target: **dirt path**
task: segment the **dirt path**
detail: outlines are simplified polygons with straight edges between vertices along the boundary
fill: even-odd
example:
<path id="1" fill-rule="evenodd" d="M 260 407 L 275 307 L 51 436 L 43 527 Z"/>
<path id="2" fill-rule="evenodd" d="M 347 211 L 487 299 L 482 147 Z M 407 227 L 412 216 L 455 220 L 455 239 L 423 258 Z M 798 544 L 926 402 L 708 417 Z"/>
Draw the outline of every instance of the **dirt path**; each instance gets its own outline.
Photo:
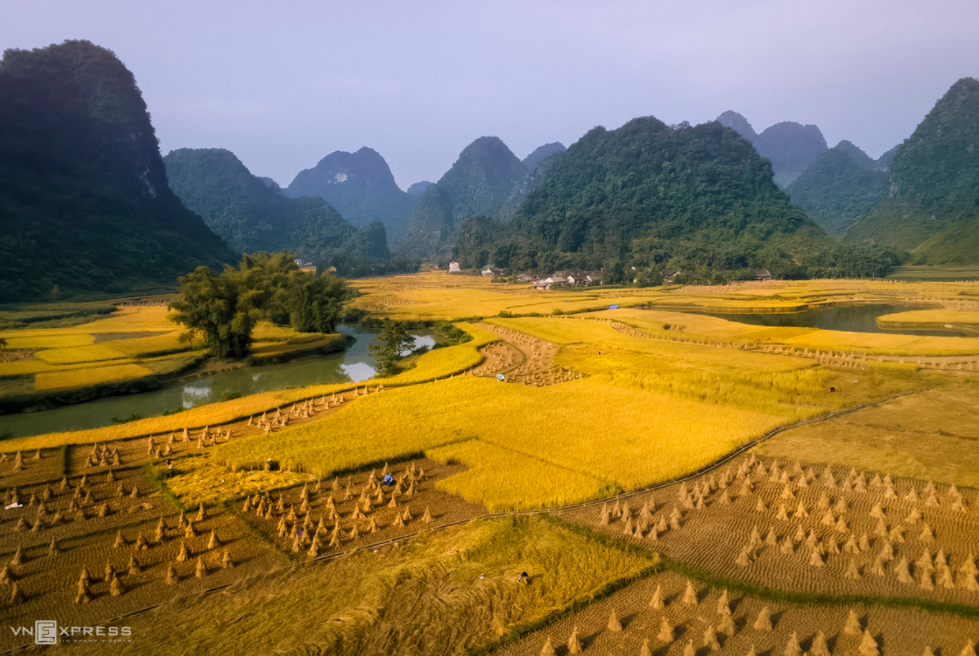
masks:
<path id="1" fill-rule="evenodd" d="M 538 387 L 555 384 L 581 378 L 582 374 L 556 366 L 554 362 L 559 346 L 553 343 L 516 331 L 486 323 L 480 323 L 481 327 L 497 335 L 501 341 L 491 343 L 480 351 L 485 357 L 484 362 L 472 371 L 473 375 L 492 377 L 502 374 L 506 377 L 506 382 Z"/>

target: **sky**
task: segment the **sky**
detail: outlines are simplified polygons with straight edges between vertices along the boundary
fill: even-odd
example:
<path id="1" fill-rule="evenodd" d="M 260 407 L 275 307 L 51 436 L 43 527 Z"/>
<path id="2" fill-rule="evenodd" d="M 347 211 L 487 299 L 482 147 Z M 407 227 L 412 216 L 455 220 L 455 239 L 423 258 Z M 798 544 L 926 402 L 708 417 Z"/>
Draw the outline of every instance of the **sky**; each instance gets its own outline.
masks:
<path id="1" fill-rule="evenodd" d="M 979 77 L 979 0 L 643 0 L 352 1 L 66 0 L 0 0 L 0 47 L 30 49 L 69 39 L 86 39 L 110 49 L 132 70 L 149 108 L 164 154 L 175 148 L 221 147 L 233 151 L 254 174 L 272 177 L 283 186 L 332 151 L 372 147 L 384 156 L 402 189 L 419 180 L 437 180 L 471 141 L 485 135 L 499 136 L 521 159 L 541 144 L 558 140 L 568 146 L 597 124 L 612 129 L 635 117 L 652 115 L 668 123 L 709 121 L 730 108 L 744 115 L 758 132 L 774 123 L 788 120 L 819 125 L 830 146 L 846 138 L 876 157 L 905 139 L 948 88 L 961 76 Z"/>

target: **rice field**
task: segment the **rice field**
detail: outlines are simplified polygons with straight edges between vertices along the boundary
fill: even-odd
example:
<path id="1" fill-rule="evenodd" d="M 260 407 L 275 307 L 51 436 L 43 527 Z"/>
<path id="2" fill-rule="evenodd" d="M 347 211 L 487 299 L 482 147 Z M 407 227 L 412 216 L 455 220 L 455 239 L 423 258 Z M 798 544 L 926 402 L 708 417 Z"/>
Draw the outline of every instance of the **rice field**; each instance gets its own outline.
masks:
<path id="1" fill-rule="evenodd" d="M 236 469 L 260 469 L 269 458 L 284 468 L 322 475 L 404 457 L 475 438 L 507 449 L 515 454 L 628 489 L 663 480 L 694 470 L 785 421 L 783 417 L 704 403 L 636 389 L 626 390 L 590 378 L 542 388 L 528 388 L 475 377 L 461 377 L 434 383 L 389 390 L 362 399 L 323 420 L 270 435 L 243 438 L 217 447 L 217 459 Z M 494 476 L 483 476 L 483 487 L 468 486 L 472 500 L 493 499 L 493 503 L 541 507 L 550 487 L 531 477 L 514 479 L 505 495 L 495 488 Z M 572 489 L 568 502 L 596 498 L 600 485 Z M 500 477 L 507 472 L 493 467 Z M 505 466 L 506 458 L 495 459 Z"/>
<path id="2" fill-rule="evenodd" d="M 5 357 L 0 358 L 0 378 L 28 378 L 0 388 L 0 396 L 32 387 L 35 393 L 58 392 L 138 379 L 153 375 L 167 375 L 183 370 L 205 358 L 200 340 L 191 339 L 189 332 L 173 323 L 165 305 L 123 306 L 116 307 L 115 312 L 73 325 L 48 328 L 30 327 L 0 331 L 0 337 L 6 340 Z M 304 334 L 260 321 L 255 330 L 254 361 L 276 361 L 307 352 L 338 350 L 343 347 L 343 338 L 338 335 Z"/>
<path id="3" fill-rule="evenodd" d="M 395 387 L 430 381 L 460 373 L 480 362 L 482 357 L 478 349 L 497 338 L 490 332 L 473 324 L 458 324 L 458 327 L 473 337 L 471 341 L 430 351 L 420 356 L 413 368 L 389 378 L 380 378 L 362 383 L 342 383 L 327 385 L 318 385 L 267 392 L 193 408 L 175 415 L 151 417 L 117 425 L 85 430 L 37 435 L 3 441 L 3 448 L 8 451 L 37 449 L 64 444 L 79 444 L 111 441 L 221 424 L 243 419 L 301 401 L 373 386 Z M 172 355 L 158 359 L 173 361 L 176 356 Z M 147 366 L 153 366 L 157 359 L 147 361 Z"/>
<path id="4" fill-rule="evenodd" d="M 113 646 L 113 652 L 129 654 L 219 653 L 272 653 L 287 649 L 295 653 L 376 656 L 393 654 L 465 654 L 468 650 L 485 648 L 502 638 L 530 627 L 601 594 L 611 584 L 632 579 L 656 564 L 655 559 L 590 540 L 567 528 L 537 517 L 478 522 L 429 535 L 380 551 L 360 550 L 347 558 L 246 580 L 205 598 L 187 597 L 126 620 L 139 640 Z M 77 653 L 104 654 L 104 645 L 72 645 Z M 516 581 L 523 570 L 532 576 L 529 586 Z M 288 626 L 289 641 L 284 643 L 282 626 Z"/>
<path id="5" fill-rule="evenodd" d="M 137 379 L 153 375 L 151 369 L 135 364 L 112 364 L 103 366 L 37 374 L 35 378 L 35 390 L 44 391 L 92 386 L 129 379 Z"/>

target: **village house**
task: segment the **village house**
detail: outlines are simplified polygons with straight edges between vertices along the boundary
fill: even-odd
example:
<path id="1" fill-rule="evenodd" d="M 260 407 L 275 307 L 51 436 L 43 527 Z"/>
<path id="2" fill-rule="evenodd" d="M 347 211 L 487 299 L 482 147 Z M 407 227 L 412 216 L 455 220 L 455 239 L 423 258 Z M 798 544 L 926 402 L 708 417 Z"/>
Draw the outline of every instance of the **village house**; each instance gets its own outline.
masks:
<path id="1" fill-rule="evenodd" d="M 460 264 L 456 261 L 450 261 L 449 266 L 448 273 L 461 273 Z"/>
<path id="2" fill-rule="evenodd" d="M 538 279 L 537 276 L 532 275 L 528 273 L 522 273 L 516 276 L 516 281 L 524 283 L 532 283 Z"/>
<path id="3" fill-rule="evenodd" d="M 774 279 L 772 275 L 769 270 L 755 270 L 754 272 L 756 281 L 766 281 Z"/>
<path id="4" fill-rule="evenodd" d="M 486 266 L 481 272 L 481 277 L 492 277 L 496 275 L 495 270 L 490 266 Z"/>

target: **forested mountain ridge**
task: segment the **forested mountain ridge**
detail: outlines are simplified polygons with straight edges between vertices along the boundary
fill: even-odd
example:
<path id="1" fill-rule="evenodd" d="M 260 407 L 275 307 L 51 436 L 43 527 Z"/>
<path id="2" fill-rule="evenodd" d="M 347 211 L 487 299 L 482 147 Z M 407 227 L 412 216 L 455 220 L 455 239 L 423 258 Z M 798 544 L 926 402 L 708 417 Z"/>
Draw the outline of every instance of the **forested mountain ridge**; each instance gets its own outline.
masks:
<path id="1" fill-rule="evenodd" d="M 809 124 L 805 125 L 790 121 L 773 124 L 758 135 L 744 116 L 732 111 L 725 111 L 716 120 L 726 127 L 731 127 L 753 144 L 760 155 L 770 160 L 775 175 L 774 180 L 780 187 L 785 188 L 813 163 L 818 155 L 829 148 L 818 126 Z"/>
<path id="2" fill-rule="evenodd" d="M 307 197 L 319 197 L 333 205 L 347 221 L 357 228 L 375 220 L 383 223 L 392 243 L 397 243 L 404 239 L 408 222 L 417 199 L 398 188 L 388 165 L 382 156 L 371 148 L 364 147 L 353 153 L 336 151 L 321 159 L 315 167 L 301 171 L 287 187 L 284 193 L 292 198 Z"/>
<path id="3" fill-rule="evenodd" d="M 478 218 L 465 225 L 456 254 L 471 265 L 482 266 L 481 258 L 510 270 L 576 268 L 591 269 L 624 263 L 647 267 L 675 266 L 700 270 L 731 271 L 753 267 L 768 268 L 777 275 L 792 276 L 814 274 L 839 275 L 843 260 L 850 258 L 774 184 L 771 164 L 760 156 L 747 140 L 716 122 L 673 129 L 652 116 L 632 120 L 614 131 L 595 127 L 559 157 L 536 189 L 530 192 L 514 218 L 506 224 Z"/>
<path id="4" fill-rule="evenodd" d="M 303 260 L 328 263 L 341 256 L 364 258 L 387 259 L 389 255 L 383 226 L 378 223 L 363 225 L 360 237 L 355 238 L 358 232 L 328 203 L 320 198 L 288 198 L 261 178 L 254 176 L 234 154 L 224 149 L 180 149 L 169 152 L 164 159 L 171 188 L 189 208 L 201 215 L 212 230 L 221 235 L 237 253 L 290 250 Z"/>
<path id="5" fill-rule="evenodd" d="M 523 164 L 498 137 L 480 137 L 466 147 L 451 168 L 437 182 L 426 189 L 412 212 L 406 242 L 407 251 L 413 255 L 430 258 L 446 257 L 454 244 L 461 222 L 478 215 L 499 216 L 501 210 L 527 172 Z"/>
<path id="6" fill-rule="evenodd" d="M 839 235 L 845 233 L 855 220 L 887 197 L 889 186 L 888 160 L 874 160 L 850 141 L 842 141 L 834 147 L 820 154 L 809 168 L 792 183 L 786 191 L 793 202 L 804 210 L 813 220 L 830 234 Z"/>
<path id="7" fill-rule="evenodd" d="M 6 50 L 0 65 L 0 224 L 4 225 L 0 248 L 0 298 L 7 301 L 89 292 L 102 294 L 175 287 L 177 277 L 202 264 L 219 267 L 235 258 L 222 241 L 171 192 L 149 113 L 133 75 L 112 52 L 86 41 L 70 41 L 34 50 Z"/>
<path id="8" fill-rule="evenodd" d="M 913 133 L 898 149 L 891 165 L 888 197 L 853 225 L 846 237 L 850 242 L 880 244 L 907 252 L 914 263 L 943 264 L 979 264 L 979 80 L 964 77 L 956 82 L 925 117 Z"/>

